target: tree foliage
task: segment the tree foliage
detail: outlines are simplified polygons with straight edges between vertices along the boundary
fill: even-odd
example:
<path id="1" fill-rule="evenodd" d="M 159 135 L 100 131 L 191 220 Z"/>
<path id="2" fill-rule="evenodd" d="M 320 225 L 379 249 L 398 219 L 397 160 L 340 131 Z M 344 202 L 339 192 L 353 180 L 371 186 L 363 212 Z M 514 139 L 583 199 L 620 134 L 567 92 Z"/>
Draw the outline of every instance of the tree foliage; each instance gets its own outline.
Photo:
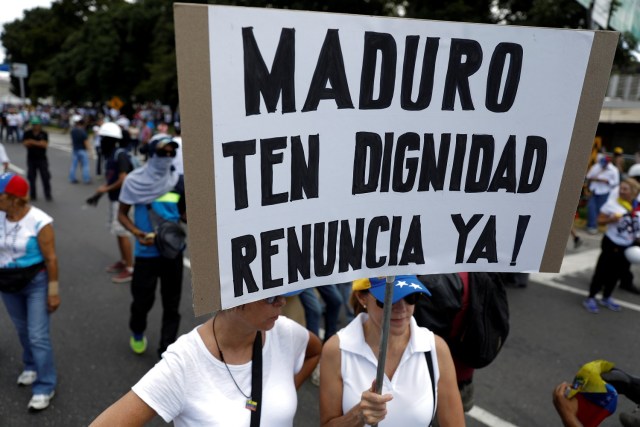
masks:
<path id="1" fill-rule="evenodd" d="M 173 0 L 139 0 L 132 2 L 121 0 L 56 0 L 49 9 L 37 8 L 26 11 L 24 18 L 5 25 L 1 38 L 9 61 L 26 63 L 31 71 L 27 83 L 28 94 L 32 99 L 52 95 L 58 100 L 76 103 L 105 101 L 116 95 L 125 100 L 152 101 L 158 100 L 173 105 L 177 104 L 177 76 L 175 58 L 173 16 Z M 335 1 L 313 0 L 213 0 L 208 3 L 258 7 L 264 7 L 372 15 L 397 16 L 440 20 L 491 23 L 497 22 L 520 25 L 573 28 L 586 28 L 588 24 L 588 13 L 576 0 L 345 0 Z M 638 47 L 634 38 L 624 34 L 616 57 L 616 65 L 629 68 L 636 63 L 631 51 Z M 191 0 L 192 3 L 207 3 L 206 0 Z"/>

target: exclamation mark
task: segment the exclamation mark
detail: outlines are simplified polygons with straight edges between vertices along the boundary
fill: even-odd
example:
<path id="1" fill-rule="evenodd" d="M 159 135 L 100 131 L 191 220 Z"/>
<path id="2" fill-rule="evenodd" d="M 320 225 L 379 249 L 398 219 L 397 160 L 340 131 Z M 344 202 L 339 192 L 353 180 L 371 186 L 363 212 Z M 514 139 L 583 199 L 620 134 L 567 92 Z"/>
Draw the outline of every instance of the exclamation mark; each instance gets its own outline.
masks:
<path id="1" fill-rule="evenodd" d="M 515 266 L 517 257 L 526 232 L 531 215 L 520 215 L 518 221 L 513 251 L 510 266 Z"/>

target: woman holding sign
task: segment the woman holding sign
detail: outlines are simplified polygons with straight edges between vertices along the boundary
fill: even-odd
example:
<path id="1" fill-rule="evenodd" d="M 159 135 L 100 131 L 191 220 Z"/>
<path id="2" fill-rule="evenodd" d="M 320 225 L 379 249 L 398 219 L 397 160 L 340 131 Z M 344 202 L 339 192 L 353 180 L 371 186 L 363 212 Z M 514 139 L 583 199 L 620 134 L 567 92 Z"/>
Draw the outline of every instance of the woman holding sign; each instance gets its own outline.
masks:
<path id="1" fill-rule="evenodd" d="M 321 426 L 356 425 L 380 423 L 380 426 L 401 426 L 405 427 L 430 425 L 436 417 L 441 427 L 465 425 L 462 404 L 456 381 L 455 370 L 451 355 L 445 341 L 425 328 L 418 327 L 413 317 L 414 305 L 423 294 L 431 295 L 425 286 L 414 276 L 395 276 L 384 382 L 381 396 L 375 393 L 375 380 L 378 361 L 377 357 L 382 330 L 385 284 L 385 278 L 362 279 L 353 282 L 352 300 L 357 317 L 345 328 L 340 331 L 325 344 L 321 358 L 320 395 Z"/>
<path id="2" fill-rule="evenodd" d="M 290 319 L 280 316 L 286 297 L 277 296 L 218 312 L 213 318 L 180 338 L 166 350 L 162 358 L 127 394 L 105 411 L 93 422 L 91 426 L 142 426 L 159 414 L 165 422 L 173 421 L 175 426 L 292 426 L 297 406 L 296 390 L 311 374 L 318 362 L 322 345 L 318 337 Z"/>

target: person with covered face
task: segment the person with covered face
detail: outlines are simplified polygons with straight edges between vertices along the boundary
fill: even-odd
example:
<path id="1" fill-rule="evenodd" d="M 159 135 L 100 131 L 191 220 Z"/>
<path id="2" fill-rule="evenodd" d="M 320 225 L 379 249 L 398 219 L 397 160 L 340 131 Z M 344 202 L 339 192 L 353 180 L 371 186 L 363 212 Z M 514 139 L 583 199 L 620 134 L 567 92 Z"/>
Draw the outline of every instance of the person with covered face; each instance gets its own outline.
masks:
<path id="1" fill-rule="evenodd" d="M 149 157 L 146 163 L 128 174 L 124 180 L 120 192 L 118 218 L 120 222 L 136 239 L 134 269 L 131 284 L 132 301 L 129 326 L 131 331 L 130 346 L 134 353 L 141 354 L 146 351 L 147 343 L 145 332 L 147 325 L 147 315 L 153 306 L 157 283 L 159 279 L 163 310 L 160 342 L 158 348 L 159 357 L 176 338 L 180 321 L 179 307 L 182 289 L 183 263 L 183 252 L 171 259 L 162 256 L 155 242 L 155 234 L 151 215 L 156 214 L 164 220 L 178 223 L 185 214 L 184 196 L 174 190 L 179 178 L 171 166 L 178 146 L 169 135 L 156 135 L 149 144 Z M 133 220 L 128 216 L 132 206 L 134 208 Z"/>
<path id="2" fill-rule="evenodd" d="M 359 426 L 377 423 L 381 426 L 428 426 L 436 417 L 441 427 L 465 425 L 465 420 L 452 357 L 445 341 L 424 327 L 418 327 L 413 317 L 414 307 L 418 299 L 430 295 L 425 285 L 414 276 L 396 276 L 393 285 L 393 295 L 382 394 L 375 393 L 379 349 L 382 331 L 386 279 L 382 277 L 353 281 L 352 303 L 357 317 L 346 327 L 340 331 L 325 344 L 322 352 L 320 373 L 320 414 L 322 426 Z"/>

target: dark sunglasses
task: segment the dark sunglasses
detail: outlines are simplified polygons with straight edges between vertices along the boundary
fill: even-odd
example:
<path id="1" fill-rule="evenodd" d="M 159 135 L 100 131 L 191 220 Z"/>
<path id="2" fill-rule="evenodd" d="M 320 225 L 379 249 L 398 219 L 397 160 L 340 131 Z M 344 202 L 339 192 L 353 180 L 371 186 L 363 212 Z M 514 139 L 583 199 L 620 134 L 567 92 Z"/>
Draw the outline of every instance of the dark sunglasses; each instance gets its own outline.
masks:
<path id="1" fill-rule="evenodd" d="M 415 292 L 403 298 L 406 304 L 413 305 L 415 305 L 418 301 L 421 295 L 421 293 L 417 292 Z M 384 308 L 384 303 L 376 299 L 376 305 L 381 308 Z"/>
<path id="2" fill-rule="evenodd" d="M 155 152 L 158 157 L 175 157 L 176 155 L 176 151 L 174 150 L 169 151 L 162 149 Z"/>
<path id="3" fill-rule="evenodd" d="M 274 305 L 276 302 L 280 301 L 280 298 L 285 299 L 285 297 L 281 295 L 277 296 L 274 296 L 266 298 L 263 301 L 268 304 Z"/>

